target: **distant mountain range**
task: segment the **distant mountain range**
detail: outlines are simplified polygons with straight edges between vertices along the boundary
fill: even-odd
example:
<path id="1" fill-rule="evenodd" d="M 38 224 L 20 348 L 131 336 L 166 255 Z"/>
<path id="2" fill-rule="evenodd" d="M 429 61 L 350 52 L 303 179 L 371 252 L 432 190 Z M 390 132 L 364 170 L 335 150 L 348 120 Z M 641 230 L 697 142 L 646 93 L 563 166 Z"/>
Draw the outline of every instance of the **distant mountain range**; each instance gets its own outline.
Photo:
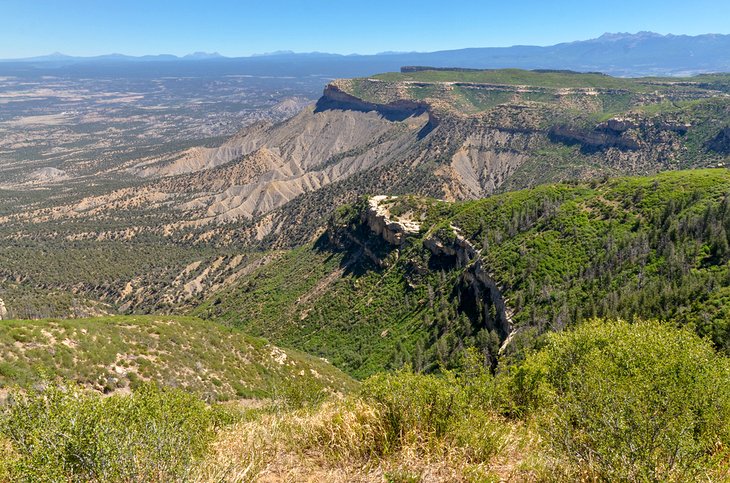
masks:
<path id="1" fill-rule="evenodd" d="M 13 59 L 0 59 L 0 62 L 48 62 L 65 63 L 88 62 L 111 61 L 167 61 L 190 60 L 197 60 L 220 59 L 225 57 L 218 53 L 197 52 L 186 55 L 182 57 L 170 54 L 164 54 L 137 56 L 133 56 L 117 53 L 86 57 L 74 56 L 70 56 L 59 52 L 55 52 L 47 55 L 25 58 Z"/>
<path id="2" fill-rule="evenodd" d="M 417 52 L 387 52 L 371 55 L 345 55 L 315 52 L 311 53 L 277 52 L 247 57 L 228 58 L 216 53 L 194 53 L 182 57 L 166 54 L 136 57 L 119 54 L 112 54 L 93 57 L 73 57 L 57 53 L 40 57 L 4 60 L 0 70 L 6 70 L 7 64 L 32 66 L 36 68 L 67 68 L 87 64 L 114 64 L 122 62 L 173 63 L 204 61 L 219 74 L 246 73 L 257 75 L 316 75 L 349 77 L 369 75 L 379 72 L 394 71 L 405 65 L 426 65 L 435 67 L 492 68 L 513 67 L 527 69 L 567 69 L 579 71 L 597 71 L 617 76 L 680 75 L 730 71 L 730 35 L 708 34 L 695 36 L 679 35 L 663 35 L 651 32 L 634 33 L 607 33 L 596 39 L 563 43 L 551 46 L 526 46 L 471 48 L 423 53 Z"/>

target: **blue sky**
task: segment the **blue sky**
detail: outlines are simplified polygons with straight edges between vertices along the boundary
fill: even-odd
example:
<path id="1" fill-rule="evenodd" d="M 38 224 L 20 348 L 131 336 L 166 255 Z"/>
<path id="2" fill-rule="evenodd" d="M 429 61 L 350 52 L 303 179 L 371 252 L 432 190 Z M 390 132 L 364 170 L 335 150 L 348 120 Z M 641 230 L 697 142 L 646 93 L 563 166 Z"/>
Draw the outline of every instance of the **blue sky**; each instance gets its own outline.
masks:
<path id="1" fill-rule="evenodd" d="M 469 47 L 504 46 L 519 44 L 544 45 L 596 37 L 605 32 L 633 32 L 644 30 L 675 34 L 730 33 L 730 0 L 686 0 L 530 1 L 508 0 L 499 1 L 371 0 L 306 1 L 284 0 L 251 1 L 213 0 L 0 0 L 0 58 L 26 57 L 59 51 L 71 55 L 93 55 L 116 52 L 134 55 L 163 53 L 182 54 L 198 51 L 217 51 L 224 55 L 235 56 L 283 50 L 368 54 L 384 51 L 428 51 Z"/>

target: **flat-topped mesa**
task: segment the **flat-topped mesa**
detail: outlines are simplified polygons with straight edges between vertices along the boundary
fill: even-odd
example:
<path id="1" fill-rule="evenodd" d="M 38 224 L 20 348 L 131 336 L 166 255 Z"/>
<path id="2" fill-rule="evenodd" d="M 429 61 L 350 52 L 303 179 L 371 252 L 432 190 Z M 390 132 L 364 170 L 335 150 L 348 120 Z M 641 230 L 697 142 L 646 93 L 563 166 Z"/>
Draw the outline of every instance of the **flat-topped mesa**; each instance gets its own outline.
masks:
<path id="1" fill-rule="evenodd" d="M 427 114 L 429 119 L 428 125 L 431 130 L 438 125 L 438 120 L 434 115 L 432 106 L 426 102 L 407 98 L 401 95 L 397 88 L 388 83 L 377 81 L 387 92 L 377 101 L 371 101 L 360 98 L 353 94 L 353 81 L 348 79 L 340 79 L 330 82 L 325 88 L 322 96 L 317 102 L 315 112 L 319 112 L 334 109 L 367 112 L 375 111 L 387 119 L 393 121 L 402 121 L 408 118 Z"/>
<path id="2" fill-rule="evenodd" d="M 371 197 L 368 201 L 368 207 L 364 214 L 365 221 L 373 233 L 380 236 L 389 243 L 396 246 L 400 246 L 404 244 L 408 235 L 417 234 L 420 230 L 420 224 L 412 220 L 395 218 L 390 212 L 389 205 L 398 198 L 395 196 L 388 196 L 381 195 Z"/>

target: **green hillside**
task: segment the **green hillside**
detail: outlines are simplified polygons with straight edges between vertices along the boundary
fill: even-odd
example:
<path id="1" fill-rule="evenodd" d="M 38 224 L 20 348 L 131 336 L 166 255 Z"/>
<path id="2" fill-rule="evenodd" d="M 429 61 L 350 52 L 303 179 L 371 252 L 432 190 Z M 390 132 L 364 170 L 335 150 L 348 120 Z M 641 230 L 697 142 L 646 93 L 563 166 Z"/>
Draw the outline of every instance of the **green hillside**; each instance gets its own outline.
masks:
<path id="1" fill-rule="evenodd" d="M 242 279 L 236 288 L 219 294 L 194 312 L 267 337 L 274 342 L 323 356 L 357 378 L 410 362 L 416 369 L 434 369 L 439 362 L 451 364 L 465 347 L 478 346 L 487 361 L 496 365 L 500 346 L 502 358 L 518 354 L 547 331 L 561 329 L 589 317 L 656 318 L 691 326 L 726 351 L 730 349 L 730 316 L 727 302 L 730 297 L 730 171 L 718 169 L 672 172 L 650 177 L 634 177 L 547 185 L 470 202 L 452 203 L 416 197 L 403 197 L 388 201 L 392 219 L 419 220 L 421 229 L 398 248 L 386 242 L 363 223 L 364 203 L 342 208 L 316 244 L 293 250 Z M 466 261 L 458 259 L 469 245 L 475 251 Z M 492 278 L 493 287 L 485 285 L 485 278 Z M 441 246 L 439 254 L 426 247 Z"/>
<path id="2" fill-rule="evenodd" d="M 338 86 L 355 97 L 378 104 L 407 99 L 427 102 L 433 110 L 472 115 L 481 115 L 499 106 L 522 106 L 541 107 L 561 113 L 561 121 L 566 122 L 592 113 L 592 119 L 635 111 L 652 113 L 683 110 L 698 102 L 725 100 L 730 92 L 730 76 L 722 74 L 680 78 L 617 78 L 598 73 L 581 73 L 565 71 L 532 71 L 516 69 L 497 69 L 478 71 L 440 70 L 423 70 L 412 72 L 379 74 L 371 77 L 337 81 Z"/>
<path id="3" fill-rule="evenodd" d="M 190 317 L 150 316 L 100 318 L 65 320 L 1 321 L 0 329 L 0 387 L 15 385 L 30 387 L 42 377 L 60 377 L 106 393 L 129 390 L 146 381 L 187 390 L 211 401 L 253 397 L 270 397 L 301 385 L 308 385 L 313 389 L 346 391 L 354 387 L 351 379 L 321 360 L 293 350 L 282 350 L 261 339 L 244 335 L 240 331 Z"/>
<path id="4" fill-rule="evenodd" d="M 678 85 L 689 84 L 697 89 L 711 87 L 720 89 L 730 87 L 730 76 L 722 74 L 710 75 L 702 75 L 694 77 L 656 77 L 630 78 L 614 77 L 599 73 L 582 73 L 565 71 L 507 69 L 476 70 L 425 70 L 399 73 L 385 73 L 376 75 L 371 78 L 388 81 L 441 82 L 454 82 L 487 83 L 511 85 L 526 85 L 542 87 L 577 88 L 592 87 L 596 88 L 623 89 L 639 92 L 649 92 L 657 89 L 671 89 Z"/>

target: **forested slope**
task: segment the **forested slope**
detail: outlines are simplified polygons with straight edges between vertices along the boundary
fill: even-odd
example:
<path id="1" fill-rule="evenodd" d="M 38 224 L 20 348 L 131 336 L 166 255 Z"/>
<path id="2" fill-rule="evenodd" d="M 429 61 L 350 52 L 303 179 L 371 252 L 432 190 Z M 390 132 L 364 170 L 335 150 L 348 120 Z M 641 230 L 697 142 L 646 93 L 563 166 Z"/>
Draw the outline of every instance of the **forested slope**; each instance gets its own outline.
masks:
<path id="1" fill-rule="evenodd" d="M 700 335 L 709 336 L 720 349 L 728 350 L 730 323 L 727 301 L 730 296 L 730 248 L 730 171 L 718 169 L 666 173 L 651 177 L 634 177 L 548 185 L 458 204 L 411 196 L 381 199 L 376 215 L 373 203 L 365 200 L 339 210 L 317 243 L 287 252 L 240 280 L 235 288 L 222 292 L 195 312 L 268 337 L 273 341 L 327 357 L 340 368 L 360 377 L 410 362 L 418 369 L 434 369 L 439 362 L 449 364 L 465 347 L 478 346 L 487 361 L 495 365 L 499 358 L 519 354 L 522 347 L 534 345 L 543 332 L 562 329 L 589 317 L 656 318 L 694 327 Z"/>

